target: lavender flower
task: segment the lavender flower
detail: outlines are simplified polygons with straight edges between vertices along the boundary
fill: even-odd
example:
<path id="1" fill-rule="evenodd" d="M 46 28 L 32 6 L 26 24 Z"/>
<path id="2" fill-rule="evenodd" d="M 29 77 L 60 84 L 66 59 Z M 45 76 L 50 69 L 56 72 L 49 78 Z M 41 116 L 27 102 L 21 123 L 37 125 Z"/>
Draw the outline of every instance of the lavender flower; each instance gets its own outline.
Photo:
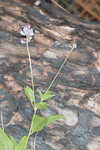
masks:
<path id="1" fill-rule="evenodd" d="M 26 36 L 26 40 L 21 40 L 21 43 L 24 44 L 28 41 L 29 43 L 31 41 L 32 37 L 33 36 L 34 36 L 33 28 L 30 28 L 32 27 L 28 24 L 29 25 L 24 26 L 22 30 L 21 29 L 20 33 L 22 36 Z"/>

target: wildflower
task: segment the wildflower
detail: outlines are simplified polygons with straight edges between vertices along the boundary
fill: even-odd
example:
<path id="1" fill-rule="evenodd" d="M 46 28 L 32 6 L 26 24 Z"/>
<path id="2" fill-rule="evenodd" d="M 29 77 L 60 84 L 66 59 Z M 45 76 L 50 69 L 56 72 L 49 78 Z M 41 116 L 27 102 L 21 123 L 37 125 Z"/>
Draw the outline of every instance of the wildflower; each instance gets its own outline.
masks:
<path id="1" fill-rule="evenodd" d="M 74 42 L 72 46 L 74 50 L 76 47 L 77 49 L 77 44 L 75 43 Z"/>
<path id="2" fill-rule="evenodd" d="M 28 24 L 29 25 L 24 26 L 22 30 L 20 32 L 21 35 L 26 37 L 26 39 L 25 40 L 21 40 L 21 43 L 24 44 L 28 41 L 29 43 L 31 41 L 32 37 L 33 36 L 34 36 L 33 28 L 30 28 L 32 27 Z"/>

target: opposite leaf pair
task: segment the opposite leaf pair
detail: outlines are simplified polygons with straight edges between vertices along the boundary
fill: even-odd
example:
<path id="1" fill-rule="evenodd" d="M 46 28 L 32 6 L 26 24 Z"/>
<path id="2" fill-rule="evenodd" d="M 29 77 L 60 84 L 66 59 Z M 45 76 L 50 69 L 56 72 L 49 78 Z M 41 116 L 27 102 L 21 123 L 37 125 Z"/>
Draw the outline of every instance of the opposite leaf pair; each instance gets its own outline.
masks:
<path id="1" fill-rule="evenodd" d="M 50 92 L 52 91 L 48 91 L 44 93 L 43 93 L 39 90 L 37 90 L 39 94 L 40 98 L 40 102 L 35 102 L 35 98 L 34 94 L 33 96 L 34 92 L 31 88 L 27 86 L 27 87 L 24 88 L 25 94 L 26 96 L 33 106 L 33 108 L 35 112 L 39 109 L 40 110 L 46 109 L 48 107 L 47 100 L 55 96 L 55 95 Z M 45 117 L 37 115 L 38 114 L 34 113 L 33 116 L 31 123 L 31 134 L 35 133 L 33 132 L 38 132 L 42 130 L 43 130 L 43 128 L 47 126 L 47 125 L 56 121 L 57 120 L 64 118 L 64 116 L 62 115 L 57 115 Z"/>
<path id="2" fill-rule="evenodd" d="M 24 89 L 25 94 L 28 100 L 30 101 L 33 106 L 34 104 L 34 109 L 37 109 L 35 110 L 40 109 L 45 109 L 49 106 L 48 105 L 46 101 L 47 100 L 55 96 L 55 95 L 50 92 L 52 91 L 48 91 L 44 93 L 42 93 L 38 88 L 37 92 L 39 93 L 40 98 L 40 102 L 35 102 L 35 97 L 34 92 L 30 87 L 26 86 Z"/>

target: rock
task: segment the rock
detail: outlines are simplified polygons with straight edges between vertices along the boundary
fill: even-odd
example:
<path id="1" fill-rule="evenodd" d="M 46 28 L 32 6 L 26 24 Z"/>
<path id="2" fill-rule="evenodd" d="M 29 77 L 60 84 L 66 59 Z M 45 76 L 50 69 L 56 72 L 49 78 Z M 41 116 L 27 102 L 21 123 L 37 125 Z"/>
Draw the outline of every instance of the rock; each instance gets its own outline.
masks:
<path id="1" fill-rule="evenodd" d="M 25 120 L 27 123 L 31 123 L 30 122 L 32 118 L 33 112 L 34 114 L 33 108 L 29 101 L 24 97 L 21 97 L 19 103 L 19 108 L 18 106 L 19 111 L 23 117 L 24 118 L 24 122 Z"/>
<path id="2" fill-rule="evenodd" d="M 73 144 L 72 143 L 69 139 L 65 138 L 61 138 L 63 139 L 59 140 L 59 143 L 63 144 L 62 145 L 62 149 L 59 150 L 79 150 L 77 146 Z M 57 143 L 58 145 L 58 142 Z M 58 147 L 58 149 L 59 149 L 59 148 Z"/>
<path id="3" fill-rule="evenodd" d="M 89 126 L 89 124 L 88 124 L 91 119 L 92 119 L 93 115 L 94 114 L 90 111 L 86 110 L 80 110 L 79 113 L 79 121 L 80 125 L 84 128 L 88 128 Z"/>
<path id="4" fill-rule="evenodd" d="M 7 32 L 3 31 L 0 31 L 0 39 L 7 38 L 8 38 L 10 34 L 6 31 Z"/>
<path id="5" fill-rule="evenodd" d="M 50 146 L 46 144 L 43 144 L 39 145 L 39 143 L 36 147 L 36 150 L 57 150 L 55 149 Z"/>
<path id="6" fill-rule="evenodd" d="M 100 150 L 100 136 L 93 138 L 86 146 L 88 150 Z"/>
<path id="7" fill-rule="evenodd" d="M 88 143 L 91 138 L 91 136 L 88 129 L 89 128 L 85 128 L 80 125 L 77 125 L 76 127 L 71 130 L 73 131 L 69 133 L 69 135 L 73 143 L 73 144 L 78 145 L 80 146 L 85 145 Z"/>
<path id="8" fill-rule="evenodd" d="M 36 136 L 35 146 L 36 150 L 56 150 L 56 149 L 52 147 L 52 143 L 50 146 L 49 144 L 45 142 L 45 140 L 47 136 L 46 132 L 42 130 L 42 131 L 37 134 L 36 133 L 33 138 L 33 134 L 30 138 L 29 143 L 29 150 L 34 149 L 34 137 Z"/>
<path id="9" fill-rule="evenodd" d="M 56 115 L 57 113 L 56 109 L 50 106 L 45 110 L 40 110 L 41 114 L 42 115 L 46 117 L 53 115 Z"/>
<path id="10" fill-rule="evenodd" d="M 100 126 L 100 118 L 95 116 L 93 116 L 89 122 L 89 125 L 91 125 L 91 127 L 95 127 Z"/>
<path id="11" fill-rule="evenodd" d="M 50 51 L 45 51 L 47 52 L 44 52 L 43 56 L 49 58 L 53 59 L 57 59 L 57 57 L 55 53 Z"/>
<path id="12" fill-rule="evenodd" d="M 65 43 L 59 41 L 55 41 L 54 46 L 53 44 L 53 48 L 57 48 L 58 50 L 65 49 L 71 49 L 70 45 L 71 46 L 70 44 L 65 42 Z"/>
<path id="13" fill-rule="evenodd" d="M 44 70 L 42 69 L 43 68 L 38 65 L 33 64 L 32 66 L 33 78 L 39 78 L 37 77 L 41 78 L 41 74 L 42 75 Z M 25 66 L 24 73 L 26 73 L 27 78 L 31 78 L 30 75 L 30 71 L 29 64 L 26 68 Z"/>
<path id="14" fill-rule="evenodd" d="M 69 126 L 75 126 L 78 122 L 78 116 L 77 112 L 66 108 L 62 109 L 57 108 L 57 109 L 59 113 L 59 114 L 63 114 L 65 118 L 64 121 L 65 124 Z"/>
<path id="15" fill-rule="evenodd" d="M 24 128 L 22 124 L 18 124 L 14 125 L 10 125 L 5 128 L 5 132 L 6 132 L 8 136 L 13 136 L 18 143 L 19 141 L 20 140 L 22 136 L 24 136 L 28 134 L 28 130 L 25 128 Z"/>
<path id="16" fill-rule="evenodd" d="M 10 94 L 7 94 L 7 92 L 3 98 L 3 101 L 0 102 L 0 114 L 2 111 L 2 116 L 4 125 L 8 123 L 9 123 L 9 122 L 11 119 L 13 115 L 13 113 L 17 111 L 17 106 L 18 106 L 17 102 L 14 97 Z M 0 118 L 0 124 L 2 120 Z"/>
<path id="17" fill-rule="evenodd" d="M 23 89 L 23 87 L 19 84 L 17 83 L 15 78 L 13 76 L 9 75 L 4 75 L 5 82 L 8 87 L 15 93 L 19 91 L 22 91 Z"/>
<path id="18" fill-rule="evenodd" d="M 96 127 L 95 126 L 92 130 L 93 134 L 97 136 L 100 136 L 100 126 Z"/>
<path id="19" fill-rule="evenodd" d="M 34 38 L 34 39 L 36 43 L 35 45 L 38 47 L 40 46 L 41 48 L 43 45 L 44 49 L 47 48 L 51 47 L 53 44 L 54 43 L 53 40 L 47 37 L 42 34 L 36 34 Z"/>

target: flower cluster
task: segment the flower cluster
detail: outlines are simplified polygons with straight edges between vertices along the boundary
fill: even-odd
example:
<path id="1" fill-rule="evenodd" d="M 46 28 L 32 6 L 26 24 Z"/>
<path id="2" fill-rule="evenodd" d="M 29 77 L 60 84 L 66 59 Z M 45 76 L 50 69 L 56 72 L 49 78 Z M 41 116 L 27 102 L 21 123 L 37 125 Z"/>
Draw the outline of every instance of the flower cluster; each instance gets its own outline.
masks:
<path id="1" fill-rule="evenodd" d="M 21 43 L 24 44 L 27 42 L 30 42 L 32 38 L 32 36 L 34 36 L 33 28 L 30 28 L 32 27 L 28 24 L 29 25 L 24 26 L 20 32 L 21 35 L 26 37 L 26 39 L 25 40 L 21 40 Z"/>

